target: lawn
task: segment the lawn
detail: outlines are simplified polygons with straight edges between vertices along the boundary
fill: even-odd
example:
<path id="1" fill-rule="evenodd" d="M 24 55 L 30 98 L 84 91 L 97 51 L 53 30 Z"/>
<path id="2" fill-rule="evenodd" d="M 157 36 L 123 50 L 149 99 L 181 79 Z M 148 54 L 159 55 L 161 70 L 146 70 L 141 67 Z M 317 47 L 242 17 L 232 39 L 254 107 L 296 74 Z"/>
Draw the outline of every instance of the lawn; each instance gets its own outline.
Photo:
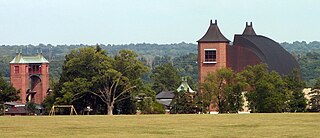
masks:
<path id="1" fill-rule="evenodd" d="M 290 114 L 292 113 L 282 113 L 280 114 L 230 114 L 208 115 L 131 115 L 109 116 L 20 116 L 0 116 L 0 137 L 320 137 L 320 114 L 312 113 Z"/>

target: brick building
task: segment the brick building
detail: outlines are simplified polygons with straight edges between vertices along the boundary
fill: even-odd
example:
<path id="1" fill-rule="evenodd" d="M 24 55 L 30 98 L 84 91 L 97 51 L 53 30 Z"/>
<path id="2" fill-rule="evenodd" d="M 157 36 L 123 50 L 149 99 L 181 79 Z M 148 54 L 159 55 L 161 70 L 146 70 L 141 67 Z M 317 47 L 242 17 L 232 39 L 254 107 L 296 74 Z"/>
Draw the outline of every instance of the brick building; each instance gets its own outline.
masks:
<path id="1" fill-rule="evenodd" d="M 16 89 L 20 89 L 20 98 L 22 103 L 26 103 L 28 101 L 32 101 L 38 104 L 41 104 L 45 98 L 47 94 L 47 92 L 49 88 L 49 62 L 43 57 L 42 53 L 39 53 L 35 56 L 25 56 L 21 54 L 23 53 L 17 53 L 15 57 L 10 63 L 10 79 L 11 83 Z"/>
<path id="2" fill-rule="evenodd" d="M 246 23 L 246 26 L 242 34 L 238 34 L 234 35 L 234 39 L 233 43 L 224 36 L 221 32 L 217 24 L 217 20 L 213 23 L 211 19 L 209 27 L 206 33 L 198 42 L 198 81 L 200 85 L 202 83 L 209 72 L 213 72 L 221 68 L 230 68 L 237 72 L 242 71 L 246 66 L 250 65 L 254 65 L 262 63 L 266 63 L 268 65 L 268 69 L 275 71 L 282 75 L 286 75 L 292 72 L 293 68 L 300 68 L 297 62 L 293 56 L 283 48 L 280 45 L 280 44 L 269 38 L 261 35 L 256 35 L 251 22 L 250 24 Z M 209 108 L 213 113 L 217 113 L 217 107 L 211 104 Z M 201 94 L 201 86 L 198 91 Z"/>
<path id="3" fill-rule="evenodd" d="M 198 42 L 198 74 L 199 76 L 198 81 L 199 83 L 203 82 L 208 73 L 216 71 L 217 69 L 225 67 L 230 68 L 237 72 L 243 70 L 246 66 L 251 65 L 255 65 L 261 63 L 266 63 L 269 70 L 274 70 L 280 74 L 285 75 L 291 73 L 294 68 L 300 68 L 297 62 L 293 56 L 283 48 L 280 45 L 280 44 L 269 38 L 261 35 L 256 35 L 251 22 L 250 24 L 246 23 L 246 26 L 242 34 L 235 34 L 233 44 L 222 34 L 217 24 L 217 20 L 213 23 L 211 19 L 210 25 L 206 33 Z"/>

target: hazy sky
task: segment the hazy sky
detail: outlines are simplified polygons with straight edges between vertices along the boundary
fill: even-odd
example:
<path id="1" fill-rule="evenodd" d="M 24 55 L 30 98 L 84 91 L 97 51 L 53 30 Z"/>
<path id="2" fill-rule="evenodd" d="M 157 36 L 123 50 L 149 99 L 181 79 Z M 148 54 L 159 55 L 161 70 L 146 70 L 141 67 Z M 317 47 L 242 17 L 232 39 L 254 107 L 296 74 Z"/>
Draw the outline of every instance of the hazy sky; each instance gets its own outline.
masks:
<path id="1" fill-rule="evenodd" d="M 246 21 L 253 21 L 253 26 L 257 34 L 261 34 L 269 37 L 279 42 L 308 41 L 320 41 L 320 0 L 0 0 L 0 45 L 6 44 L 51 44 L 55 45 L 60 44 L 94 44 L 99 43 L 106 44 L 149 43 L 178 43 L 183 41 L 194 43 L 203 36 L 208 27 L 210 19 L 217 19 L 221 31 L 229 40 L 233 41 L 233 35 L 242 33 Z"/>

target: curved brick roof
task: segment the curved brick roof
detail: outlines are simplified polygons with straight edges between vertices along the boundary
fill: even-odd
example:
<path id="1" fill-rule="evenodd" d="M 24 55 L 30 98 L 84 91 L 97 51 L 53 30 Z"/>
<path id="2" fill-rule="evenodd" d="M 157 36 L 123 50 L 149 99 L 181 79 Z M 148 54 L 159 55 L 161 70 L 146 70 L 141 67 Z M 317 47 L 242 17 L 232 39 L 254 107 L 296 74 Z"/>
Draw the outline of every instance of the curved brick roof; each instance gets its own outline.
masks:
<path id="1" fill-rule="evenodd" d="M 280 44 L 269 38 L 264 36 L 258 35 L 235 35 L 234 41 L 234 45 L 237 46 L 245 47 L 249 49 L 255 53 L 261 60 L 262 62 L 267 64 L 269 69 L 269 70 L 273 70 L 278 72 L 279 74 L 286 75 L 290 73 L 291 73 L 294 68 L 299 68 L 299 66 L 297 62 L 293 56 L 283 48 Z"/>
<path id="2" fill-rule="evenodd" d="M 196 42 L 201 42 L 205 43 L 212 42 L 224 42 L 228 43 L 230 42 L 221 32 L 217 24 L 217 20 L 215 20 L 215 23 L 212 23 L 212 19 L 210 22 L 210 25 L 205 35 L 199 40 Z"/>

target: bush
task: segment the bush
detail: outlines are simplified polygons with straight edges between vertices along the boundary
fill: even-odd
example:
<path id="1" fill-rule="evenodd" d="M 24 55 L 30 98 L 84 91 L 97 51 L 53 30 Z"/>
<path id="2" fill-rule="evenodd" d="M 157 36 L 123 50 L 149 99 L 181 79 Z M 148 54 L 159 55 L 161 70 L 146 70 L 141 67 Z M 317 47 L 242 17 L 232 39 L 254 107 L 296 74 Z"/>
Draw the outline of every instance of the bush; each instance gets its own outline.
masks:
<path id="1" fill-rule="evenodd" d="M 154 114 L 164 114 L 166 112 L 164 106 L 161 104 L 155 101 L 155 102 L 152 103 L 152 109 L 153 109 L 151 113 Z"/>

